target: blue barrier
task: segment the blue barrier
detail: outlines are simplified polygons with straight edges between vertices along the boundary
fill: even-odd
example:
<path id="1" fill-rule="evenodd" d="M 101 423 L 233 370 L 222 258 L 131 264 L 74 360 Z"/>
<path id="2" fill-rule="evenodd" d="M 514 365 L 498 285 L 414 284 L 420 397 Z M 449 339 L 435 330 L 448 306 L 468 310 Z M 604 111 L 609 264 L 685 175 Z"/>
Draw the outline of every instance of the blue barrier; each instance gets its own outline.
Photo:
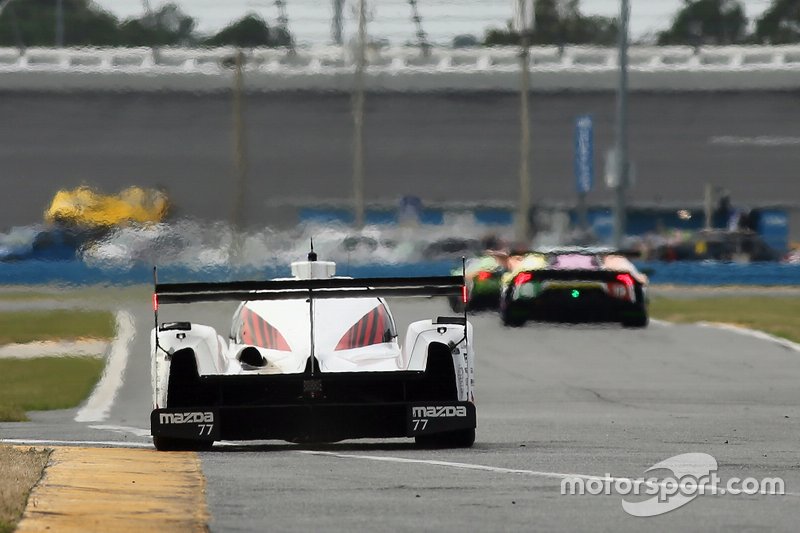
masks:
<path id="1" fill-rule="evenodd" d="M 749 285 L 772 286 L 800 285 L 800 265 L 784 264 L 772 262 L 742 263 L 724 263 L 680 261 L 676 262 L 635 262 L 639 268 L 653 271 L 650 277 L 651 282 L 657 284 L 704 285 Z"/>
<path id="2" fill-rule="evenodd" d="M 102 268 L 89 266 L 80 261 L 25 261 L 19 262 L 0 263 L 0 285 L 21 285 L 54 284 L 79 285 L 100 284 L 129 285 L 153 282 L 153 267 L 141 265 L 129 268 L 119 267 Z M 286 277 L 290 275 L 290 266 L 268 266 L 261 268 L 248 267 L 242 268 L 213 267 L 204 269 L 195 269 L 182 266 L 171 265 L 158 268 L 158 277 L 160 282 L 184 282 L 191 281 L 204 282 L 255 279 L 269 279 L 277 277 Z M 410 264 L 340 265 L 338 274 L 343 276 L 362 277 L 447 275 L 453 267 L 453 261 L 439 261 Z"/>
<path id="3" fill-rule="evenodd" d="M 765 286 L 800 285 L 800 265 L 772 263 L 753 263 L 747 264 L 696 262 L 637 262 L 638 267 L 651 271 L 650 280 L 656 284 L 707 285 L 761 285 Z M 97 284 L 130 285 L 152 282 L 152 267 L 142 265 L 130 268 L 107 268 L 91 267 L 77 260 L 69 261 L 27 261 L 0 263 L 0 285 L 21 285 L 54 284 L 80 285 Z M 289 275 L 289 266 L 238 269 L 217 267 L 199 270 L 181 266 L 167 266 L 158 269 L 159 280 L 167 282 L 188 281 L 223 281 L 249 279 L 266 279 Z M 402 264 L 340 265 L 338 275 L 358 277 L 447 275 L 456 264 L 452 260 Z"/>

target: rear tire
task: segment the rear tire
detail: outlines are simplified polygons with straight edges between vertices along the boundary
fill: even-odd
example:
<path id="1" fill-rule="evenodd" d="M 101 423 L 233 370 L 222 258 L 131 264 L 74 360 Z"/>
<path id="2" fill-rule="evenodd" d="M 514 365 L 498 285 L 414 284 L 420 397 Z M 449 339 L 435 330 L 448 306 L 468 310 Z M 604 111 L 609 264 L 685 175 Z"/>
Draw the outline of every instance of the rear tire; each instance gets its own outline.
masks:
<path id="1" fill-rule="evenodd" d="M 506 304 L 500 306 L 500 314 L 503 325 L 507 327 L 522 327 L 526 322 L 526 318 L 524 313 L 520 308 Z"/>
<path id="2" fill-rule="evenodd" d="M 639 328 L 637 329 L 646 328 L 650 320 L 646 314 L 640 317 L 636 318 L 627 318 L 622 321 L 622 327 L 625 328 Z"/>
<path id="3" fill-rule="evenodd" d="M 450 297 L 449 302 L 451 309 L 454 313 L 463 314 L 465 310 L 466 305 L 460 297 Z"/>
<path id="4" fill-rule="evenodd" d="M 173 354 L 168 381 L 167 407 L 181 407 L 192 408 L 198 406 L 213 404 L 213 398 L 209 398 L 204 392 L 201 385 L 194 352 L 190 349 L 184 349 Z M 206 451 L 212 449 L 214 440 L 200 440 L 153 436 L 153 444 L 158 451 Z"/>
<path id="5" fill-rule="evenodd" d="M 421 448 L 433 449 L 452 448 L 468 448 L 474 445 L 476 433 L 474 428 L 430 435 L 420 435 L 415 437 L 416 445 Z"/>
<path id="6" fill-rule="evenodd" d="M 649 317 L 647 311 L 644 309 L 638 309 L 635 311 L 631 311 L 628 315 L 623 317 L 621 321 L 622 326 L 626 328 L 646 328 L 649 322 Z"/>
<path id="7" fill-rule="evenodd" d="M 630 311 L 624 312 L 621 321 L 623 327 L 630 328 L 643 328 L 647 326 L 649 322 L 649 318 L 647 308 L 647 298 L 643 286 L 637 283 L 635 286 L 635 302 L 634 307 Z"/>

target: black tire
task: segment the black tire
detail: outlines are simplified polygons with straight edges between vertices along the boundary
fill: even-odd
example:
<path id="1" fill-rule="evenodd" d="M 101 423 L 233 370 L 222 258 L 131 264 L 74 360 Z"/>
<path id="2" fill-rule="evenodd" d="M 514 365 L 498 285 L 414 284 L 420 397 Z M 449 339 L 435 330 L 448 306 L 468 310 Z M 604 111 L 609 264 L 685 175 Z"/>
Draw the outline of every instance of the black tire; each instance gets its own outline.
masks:
<path id="1" fill-rule="evenodd" d="M 630 311 L 624 315 L 621 321 L 622 326 L 626 328 L 646 328 L 649 322 L 649 317 L 646 309 L 641 308 L 634 311 Z"/>
<path id="2" fill-rule="evenodd" d="M 194 353 L 190 349 L 186 349 L 173 353 L 168 382 L 167 407 L 185 407 L 189 408 L 211 403 L 210 399 L 205 397 L 201 386 Z M 155 448 L 160 451 L 206 451 L 212 449 L 214 440 L 199 440 L 174 438 L 158 436 L 154 436 L 153 441 Z"/>
<path id="3" fill-rule="evenodd" d="M 415 442 L 418 447 L 431 449 L 456 448 L 469 448 L 474 444 L 476 432 L 474 428 L 430 435 L 420 435 L 415 437 Z"/>
<path id="4" fill-rule="evenodd" d="M 630 328 L 645 328 L 649 322 L 649 318 L 647 310 L 647 299 L 645 295 L 644 289 L 638 282 L 635 287 L 635 291 L 636 303 L 633 309 L 624 311 L 621 320 L 623 327 Z"/>
<path id="5" fill-rule="evenodd" d="M 647 313 L 642 313 L 640 316 L 627 318 L 622 318 L 622 327 L 627 328 L 646 328 L 648 323 L 650 322 L 650 318 L 647 315 Z"/>
<path id="6" fill-rule="evenodd" d="M 464 314 L 466 304 L 462 300 L 460 297 L 450 297 L 449 302 L 451 309 L 455 313 L 460 314 Z"/>
<path id="7" fill-rule="evenodd" d="M 179 439 L 155 436 L 153 439 L 154 446 L 159 451 L 206 451 L 211 449 L 214 441 L 206 440 L 201 440 Z"/>
<path id="8" fill-rule="evenodd" d="M 500 306 L 500 314 L 503 325 L 507 327 L 522 327 L 526 322 L 526 318 L 524 312 L 516 306 L 511 306 L 507 304 Z"/>

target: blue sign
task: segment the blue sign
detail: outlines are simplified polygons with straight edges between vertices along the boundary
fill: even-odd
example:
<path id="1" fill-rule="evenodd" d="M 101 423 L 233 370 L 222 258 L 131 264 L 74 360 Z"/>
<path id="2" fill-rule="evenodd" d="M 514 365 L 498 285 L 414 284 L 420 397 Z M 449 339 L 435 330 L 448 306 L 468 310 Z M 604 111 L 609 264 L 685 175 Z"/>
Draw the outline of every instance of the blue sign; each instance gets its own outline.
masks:
<path id="1" fill-rule="evenodd" d="M 593 135 L 593 123 L 591 115 L 583 115 L 576 118 L 575 131 L 574 165 L 577 193 L 584 194 L 592 190 L 594 175 L 594 158 Z"/>
<path id="2" fill-rule="evenodd" d="M 781 252 L 787 251 L 789 244 L 789 221 L 787 213 L 783 210 L 773 209 L 765 209 L 760 211 L 760 215 L 758 225 L 758 230 L 765 242 L 771 247 Z"/>

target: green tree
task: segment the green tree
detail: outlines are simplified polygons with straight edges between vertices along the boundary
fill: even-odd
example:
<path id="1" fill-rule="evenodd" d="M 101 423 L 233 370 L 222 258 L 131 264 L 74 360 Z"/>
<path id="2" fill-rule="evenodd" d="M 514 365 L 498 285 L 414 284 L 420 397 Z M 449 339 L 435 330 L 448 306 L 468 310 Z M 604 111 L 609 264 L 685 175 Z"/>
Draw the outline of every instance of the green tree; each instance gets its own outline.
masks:
<path id="1" fill-rule="evenodd" d="M 241 19 L 232 23 L 204 41 L 204 44 L 211 46 L 219 46 L 232 45 L 241 47 L 278 46 L 289 46 L 291 42 L 291 37 L 287 31 L 280 28 L 270 28 L 263 18 L 255 14 L 249 14 Z"/>
<path id="2" fill-rule="evenodd" d="M 56 12 L 56 2 L 52 0 L 18 0 L 7 5 L 0 16 L 0 46 L 53 46 L 55 42 Z M 64 20 L 64 45 L 69 46 L 111 46 L 120 44 L 116 17 L 101 9 L 88 0 L 63 0 Z"/>
<path id="3" fill-rule="evenodd" d="M 599 45 L 611 45 L 616 41 L 617 25 L 614 19 L 597 16 L 584 16 L 580 10 L 580 0 L 536 0 L 534 7 L 535 18 L 533 30 L 530 37 L 530 43 L 536 45 L 594 44 Z M 510 22 L 506 30 L 491 29 L 487 31 L 484 44 L 488 46 L 497 45 L 514 45 L 520 43 L 520 35 L 512 29 Z"/>
<path id="4" fill-rule="evenodd" d="M 763 44 L 787 44 L 800 42 L 800 2 L 796 0 L 774 0 L 770 6 L 756 22 L 754 40 Z"/>
<path id="5" fill-rule="evenodd" d="M 673 20 L 671 27 L 658 35 L 658 45 L 688 45 L 699 46 L 703 44 L 724 45 L 742 43 L 746 38 L 747 19 L 742 5 L 739 0 L 684 0 L 684 5 L 678 12 Z"/>
<path id="6" fill-rule="evenodd" d="M 126 46 L 153 46 L 186 45 L 194 44 L 197 40 L 194 33 L 196 23 L 195 19 L 183 13 L 179 7 L 171 2 L 164 5 L 158 10 L 138 18 L 126 19 L 119 27 L 120 40 Z"/>

